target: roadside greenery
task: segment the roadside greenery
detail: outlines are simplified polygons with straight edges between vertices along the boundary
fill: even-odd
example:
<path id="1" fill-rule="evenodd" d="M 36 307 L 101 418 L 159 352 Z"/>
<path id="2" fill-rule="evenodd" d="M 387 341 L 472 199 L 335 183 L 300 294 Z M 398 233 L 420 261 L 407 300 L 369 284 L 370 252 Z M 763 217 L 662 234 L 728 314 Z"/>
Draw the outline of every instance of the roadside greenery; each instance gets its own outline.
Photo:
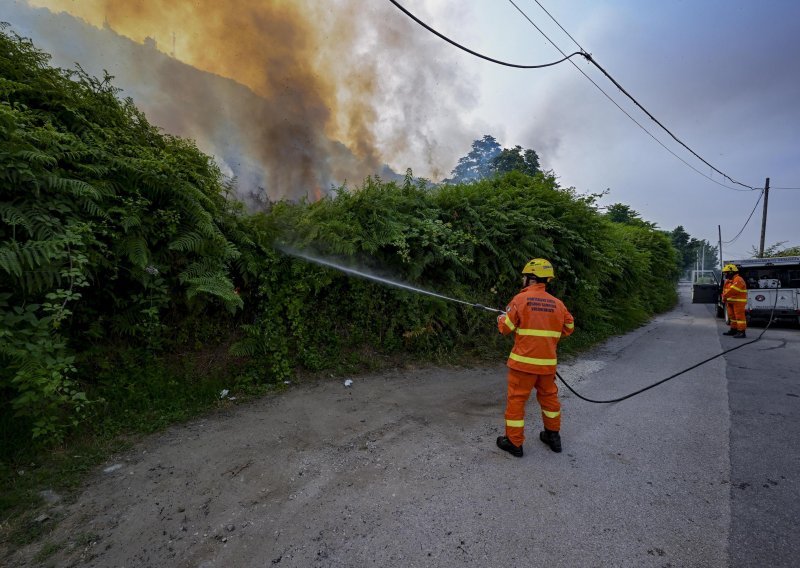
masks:
<path id="1" fill-rule="evenodd" d="M 187 141 L 162 134 L 128 100 L 119 101 L 108 77 L 98 81 L 80 71 L 68 73 L 47 67 L 47 57 L 27 41 L 5 32 L 0 37 L 0 220 L 0 272 L 3 276 L 0 292 L 0 386 L 3 390 L 3 423 L 10 416 L 36 439 L 57 440 L 84 418 L 90 403 L 84 388 L 105 358 L 79 361 L 81 352 L 97 354 L 96 346 L 107 347 L 109 338 L 130 341 L 149 349 L 161 349 L 170 321 L 187 319 L 218 306 L 232 311 L 243 306 L 229 277 L 231 265 L 240 255 L 233 235 L 226 235 L 236 206 L 225 197 L 220 174 L 213 162 Z"/>
<path id="2" fill-rule="evenodd" d="M 780 241 L 768 246 L 764 249 L 762 257 L 765 258 L 770 258 L 792 256 L 800 256 L 800 245 L 785 247 L 787 241 Z M 759 249 L 755 246 L 751 246 L 751 256 L 755 258 L 759 257 Z"/>
<path id="3" fill-rule="evenodd" d="M 19 479 L 17 465 L 48 448 L 76 448 L 127 433 L 150 431 L 217 405 L 223 387 L 238 395 L 261 393 L 302 372 L 351 372 L 386 356 L 457 361 L 486 357 L 501 361 L 509 344 L 496 333 L 494 318 L 484 312 L 345 275 L 281 252 L 293 247 L 457 298 L 501 308 L 519 290 L 519 269 L 533 256 L 551 258 L 558 273 L 551 290 L 565 301 L 576 318 L 576 333 L 564 347 L 575 350 L 634 327 L 674 305 L 678 259 L 669 237 L 647 222 L 621 223 L 598 211 L 596 199 L 559 186 L 553 174 L 538 171 L 538 155 L 518 148 L 497 153 L 513 171 L 470 182 L 432 186 L 408 175 L 399 183 L 369 177 L 360 187 L 340 187 L 319 202 L 278 202 L 262 213 L 247 213 L 233 197 L 236 187 L 192 142 L 165 134 L 150 124 L 129 100 L 120 100 L 108 76 L 98 80 L 81 71 L 57 70 L 30 42 L 5 29 L 0 30 L 0 444 L 0 482 L 33 498 L 35 483 Z M 25 505 L 25 497 L 0 495 L 0 512 Z"/>

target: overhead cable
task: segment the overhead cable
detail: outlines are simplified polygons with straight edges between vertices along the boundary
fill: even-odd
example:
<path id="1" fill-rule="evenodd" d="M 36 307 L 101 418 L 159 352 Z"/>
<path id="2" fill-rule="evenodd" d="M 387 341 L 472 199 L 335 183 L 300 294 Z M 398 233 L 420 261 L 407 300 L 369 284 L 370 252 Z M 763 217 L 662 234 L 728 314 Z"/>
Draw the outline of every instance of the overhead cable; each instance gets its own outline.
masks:
<path id="1" fill-rule="evenodd" d="M 388 0 L 405 14 L 427 30 L 456 47 L 479 58 L 504 66 L 523 69 L 533 69 L 544 68 L 556 65 L 570 59 L 572 57 L 578 55 L 585 56 L 586 54 L 579 52 L 575 52 L 569 55 L 567 55 L 562 52 L 563 58 L 559 60 L 550 63 L 533 65 L 525 65 L 507 62 L 490 57 L 479 53 L 466 47 L 442 34 L 418 18 L 401 5 L 395 0 Z"/>
<path id="2" fill-rule="evenodd" d="M 621 111 L 641 129 L 666 150 L 685 165 L 710 181 L 724 188 L 739 191 L 755 191 L 761 189 L 737 181 L 708 162 L 677 137 L 649 112 L 629 93 L 601 66 L 582 47 L 544 7 L 538 0 L 534 0 L 547 14 L 578 46 L 582 50 L 568 55 L 557 46 L 527 15 L 513 0 L 508 1 L 564 56 L 560 60 L 545 64 L 531 65 L 525 65 L 507 62 L 490 57 L 477 52 L 451 39 L 430 26 L 418 18 L 395 0 L 388 0 L 406 15 L 430 32 L 458 48 L 479 58 L 504 66 L 523 69 L 539 69 L 554 66 L 567 60 L 597 88 Z M 672 138 L 712 170 L 731 182 L 745 189 L 735 188 L 720 182 L 696 168 L 678 155 L 657 138 L 629 113 L 622 108 L 617 102 L 570 59 L 577 55 L 582 56 L 604 74 L 611 82 L 652 120 Z M 775 188 L 779 189 L 800 189 L 800 188 Z"/>
<path id="3" fill-rule="evenodd" d="M 764 190 L 762 190 L 755 204 L 753 209 L 744 224 L 741 229 L 734 238 L 728 241 L 723 241 L 723 244 L 731 244 L 736 241 L 743 232 L 749 223 L 761 200 L 764 194 Z"/>
<path id="4" fill-rule="evenodd" d="M 578 43 L 575 39 L 550 13 L 538 0 L 534 0 L 536 3 L 556 24 L 579 48 L 582 52 L 586 52 L 582 45 Z"/>
<path id="5" fill-rule="evenodd" d="M 548 15 L 581 49 L 582 55 L 608 78 L 613 84 L 662 129 L 677 142 L 710 168 L 734 184 L 742 186 L 748 191 L 758 190 L 759 188 L 739 182 L 715 167 L 703 158 L 677 137 L 648 111 L 601 66 L 596 62 L 592 56 L 581 47 L 563 27 L 538 1 L 534 0 Z M 611 101 L 649 135 L 672 154 L 696 172 L 717 184 L 730 189 L 737 189 L 718 182 L 687 163 L 668 148 L 629 114 L 618 104 L 585 73 L 572 62 L 575 67 L 600 90 Z M 516 10 L 560 52 L 565 54 L 556 43 L 549 38 L 513 0 L 509 0 Z"/>
<path id="6" fill-rule="evenodd" d="M 696 168 L 668 147 L 644 126 L 622 107 L 601 87 L 579 67 L 574 62 L 570 61 L 575 68 L 589 81 L 614 105 L 643 131 L 649 136 L 658 144 L 682 163 L 700 175 L 712 182 L 724 188 L 736 191 L 749 191 L 751 190 L 735 188 L 720 182 Z M 532 24 L 539 29 L 517 5 L 511 2 L 520 13 Z M 559 47 L 543 33 L 541 34 L 559 51 L 563 53 Z"/>
<path id="7" fill-rule="evenodd" d="M 714 166 L 703 158 L 676 136 L 657 119 L 631 95 L 601 66 L 589 55 L 589 61 L 595 65 L 610 81 L 653 121 L 658 125 L 677 142 L 686 149 L 693 155 L 714 171 L 721 175 L 732 183 L 752 190 L 757 190 L 758 188 L 738 181 Z"/>

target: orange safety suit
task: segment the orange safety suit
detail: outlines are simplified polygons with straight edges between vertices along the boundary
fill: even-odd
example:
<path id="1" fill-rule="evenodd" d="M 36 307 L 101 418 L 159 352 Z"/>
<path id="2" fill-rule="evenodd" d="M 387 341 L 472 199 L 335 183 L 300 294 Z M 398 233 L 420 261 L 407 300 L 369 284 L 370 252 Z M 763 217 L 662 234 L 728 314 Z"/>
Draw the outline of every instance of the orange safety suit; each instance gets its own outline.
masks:
<path id="1" fill-rule="evenodd" d="M 505 335 L 515 333 L 514 346 L 507 361 L 508 370 L 508 395 L 505 416 L 507 438 L 516 446 L 522 446 L 524 439 L 524 425 L 525 405 L 533 388 L 535 387 L 545 429 L 553 431 L 560 431 L 561 409 L 557 394 L 558 390 L 555 380 L 557 362 L 556 347 L 561 337 L 570 335 L 574 330 L 574 319 L 562 302 L 545 291 L 545 284 L 531 284 L 519 292 L 511 301 L 505 313 L 498 317 L 498 330 Z"/>
<path id="2" fill-rule="evenodd" d="M 747 300 L 747 287 L 745 281 L 739 274 L 735 274 L 733 278 L 727 280 L 723 286 L 722 299 L 726 305 L 731 329 L 744 332 L 747 328 L 745 311 Z"/>

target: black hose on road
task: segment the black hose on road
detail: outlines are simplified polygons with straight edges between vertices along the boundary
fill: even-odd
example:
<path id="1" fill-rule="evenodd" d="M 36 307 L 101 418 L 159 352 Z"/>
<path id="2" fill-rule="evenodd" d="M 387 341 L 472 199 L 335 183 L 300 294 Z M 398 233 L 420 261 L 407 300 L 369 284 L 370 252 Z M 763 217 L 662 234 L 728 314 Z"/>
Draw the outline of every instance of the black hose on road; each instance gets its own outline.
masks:
<path id="1" fill-rule="evenodd" d="M 602 400 L 591 399 L 580 394 L 571 387 L 557 371 L 556 375 L 567 388 L 577 397 L 587 402 L 599 404 L 605 404 L 619 402 L 633 397 L 690 371 L 724 355 L 748 345 L 758 342 L 763 336 L 773 321 L 775 309 L 777 305 L 778 295 L 776 291 L 775 301 L 767 324 L 756 339 L 743 343 L 722 352 L 697 363 L 672 375 L 643 388 L 629 394 L 614 399 Z"/>

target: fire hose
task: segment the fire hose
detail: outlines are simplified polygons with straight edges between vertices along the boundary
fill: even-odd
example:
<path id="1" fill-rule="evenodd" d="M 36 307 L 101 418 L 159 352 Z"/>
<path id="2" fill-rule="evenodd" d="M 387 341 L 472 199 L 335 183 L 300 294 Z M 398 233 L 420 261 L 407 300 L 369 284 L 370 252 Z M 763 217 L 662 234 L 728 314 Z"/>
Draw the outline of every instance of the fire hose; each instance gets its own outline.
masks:
<path id="1" fill-rule="evenodd" d="M 773 321 L 778 298 L 777 292 L 775 298 L 775 302 L 772 308 L 769 320 L 767 324 L 756 339 L 742 343 L 699 362 L 658 381 L 626 395 L 612 399 L 602 400 L 592 399 L 584 396 L 579 393 L 568 383 L 564 379 L 559 372 L 555 372 L 558 379 L 576 396 L 580 399 L 590 403 L 601 404 L 616 403 L 633 397 L 673 379 L 731 352 L 751 344 L 758 342 L 763 336 L 771 325 Z M 502 310 L 492 308 L 479 304 L 470 304 L 466 302 L 461 302 L 477 308 L 495 312 L 506 313 Z"/>
<path id="2" fill-rule="evenodd" d="M 376 281 L 386 285 L 392 286 L 475 308 L 501 314 L 506 314 L 503 310 L 447 296 L 374 275 L 367 272 L 343 266 L 328 260 L 320 258 L 310 254 L 298 251 L 287 246 L 283 245 L 277 248 L 283 252 L 327 267 L 336 269 L 352 275 Z M 756 339 L 742 343 L 699 362 L 667 377 L 624 396 L 605 400 L 591 399 L 580 394 L 556 371 L 556 375 L 567 388 L 577 397 L 587 402 L 598 404 L 616 403 L 633 397 L 673 379 L 716 359 L 736 350 L 760 341 L 773 322 L 778 299 L 778 295 L 776 292 L 774 304 L 771 311 L 769 321 Z"/>

